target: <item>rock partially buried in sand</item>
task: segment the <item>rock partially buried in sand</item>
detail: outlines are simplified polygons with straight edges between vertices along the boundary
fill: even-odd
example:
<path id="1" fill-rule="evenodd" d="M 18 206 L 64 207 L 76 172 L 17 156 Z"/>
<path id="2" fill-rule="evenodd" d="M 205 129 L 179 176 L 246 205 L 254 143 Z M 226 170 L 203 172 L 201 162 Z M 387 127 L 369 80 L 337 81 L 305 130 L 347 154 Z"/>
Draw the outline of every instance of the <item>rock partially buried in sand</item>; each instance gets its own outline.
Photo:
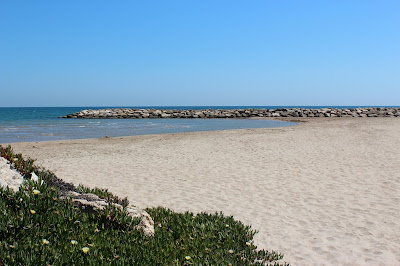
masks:
<path id="1" fill-rule="evenodd" d="M 0 158 L 0 186 L 6 188 L 7 186 L 15 192 L 17 192 L 18 191 L 20 186 L 23 182 L 24 181 L 24 177 L 18 172 L 16 170 L 12 169 L 10 164 L 5 158 L 1 157 Z"/>
<path id="2" fill-rule="evenodd" d="M 134 218 L 136 217 L 140 218 L 140 222 L 138 226 L 138 230 L 139 228 L 145 235 L 150 236 L 154 236 L 155 232 L 154 227 L 154 222 L 153 220 L 147 212 L 135 206 L 129 206 L 126 210 L 130 216 Z"/>
<path id="3" fill-rule="evenodd" d="M 67 195 L 72 198 L 73 204 L 78 207 L 83 211 L 87 213 L 94 213 L 106 209 L 107 206 L 109 206 L 109 203 L 102 199 L 96 195 L 91 193 L 80 193 L 72 191 L 69 191 Z M 130 217 L 135 218 L 140 218 L 140 221 L 137 227 L 137 229 L 142 231 L 145 235 L 150 236 L 154 236 L 155 231 L 154 228 L 154 221 L 147 212 L 135 206 L 130 206 L 125 209 Z M 119 204 L 114 204 L 116 203 L 110 205 L 122 210 L 124 208 Z"/>
<path id="4" fill-rule="evenodd" d="M 19 188 L 23 183 L 25 179 L 24 178 L 19 172 L 12 168 L 12 166 L 10 162 L 4 158 L 0 156 L 0 186 L 5 188 L 8 187 L 14 191 L 14 192 L 18 192 Z M 31 180 L 38 182 L 39 179 L 37 175 L 33 172 L 31 174 Z"/>

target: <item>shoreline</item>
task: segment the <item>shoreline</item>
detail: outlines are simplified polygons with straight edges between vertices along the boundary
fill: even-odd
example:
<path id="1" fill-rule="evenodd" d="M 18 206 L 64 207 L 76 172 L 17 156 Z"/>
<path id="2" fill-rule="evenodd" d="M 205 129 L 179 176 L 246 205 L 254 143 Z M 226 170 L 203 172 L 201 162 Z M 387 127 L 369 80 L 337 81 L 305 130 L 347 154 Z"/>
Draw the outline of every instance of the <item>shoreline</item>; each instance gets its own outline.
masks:
<path id="1" fill-rule="evenodd" d="M 257 119 L 243 118 L 241 119 L 201 119 L 197 120 L 191 119 L 171 119 L 155 120 L 151 119 L 131 120 L 110 120 L 102 119 L 97 121 L 80 119 L 65 121 L 65 120 L 37 121 L 25 121 L 20 123 L 16 121 L 0 128 L 0 143 L 32 142 L 43 141 L 55 141 L 73 139 L 102 138 L 106 136 L 115 137 L 156 134 L 187 132 L 225 130 L 251 128 L 263 128 L 289 126 L 294 124 L 292 123 L 270 119 Z"/>
<path id="2" fill-rule="evenodd" d="M 220 211 L 237 219 L 259 231 L 255 238 L 255 244 L 261 248 L 283 252 L 285 260 L 295 265 L 312 264 L 365 264 L 382 263 L 393 265 L 400 263 L 400 196 L 395 192 L 400 190 L 400 167 L 398 163 L 400 156 L 400 120 L 396 118 L 296 118 L 297 126 L 269 128 L 194 132 L 56 141 L 11 143 L 14 150 L 32 158 L 65 181 L 95 187 L 107 188 L 118 196 L 128 196 L 131 203 L 143 208 L 150 206 L 163 206 L 177 211 L 210 212 Z"/>
<path id="3" fill-rule="evenodd" d="M 48 143 L 69 142 L 91 140 L 99 140 L 116 139 L 135 138 L 139 138 L 147 136 L 150 137 L 158 136 L 181 135 L 179 134 L 185 135 L 189 135 L 199 133 L 217 132 L 236 131 L 256 130 L 261 129 L 274 129 L 281 128 L 298 126 L 309 121 L 305 121 L 308 119 L 312 120 L 309 118 L 304 119 L 288 118 L 276 118 L 268 117 L 270 118 L 262 117 L 254 117 L 250 118 L 240 118 L 238 119 L 257 120 L 267 120 L 285 122 L 291 122 L 297 124 L 281 126 L 273 127 L 248 128 L 211 130 L 199 131 L 178 132 L 174 133 L 159 133 L 138 135 L 122 136 L 118 136 L 114 137 L 106 135 L 102 137 L 79 138 L 75 139 L 54 140 L 36 141 L 12 142 L 6 142 L 0 143 L 4 147 L 10 145 L 14 146 L 16 144 L 22 143 L 27 144 L 44 143 Z M 322 118 L 318 118 L 319 120 Z"/>

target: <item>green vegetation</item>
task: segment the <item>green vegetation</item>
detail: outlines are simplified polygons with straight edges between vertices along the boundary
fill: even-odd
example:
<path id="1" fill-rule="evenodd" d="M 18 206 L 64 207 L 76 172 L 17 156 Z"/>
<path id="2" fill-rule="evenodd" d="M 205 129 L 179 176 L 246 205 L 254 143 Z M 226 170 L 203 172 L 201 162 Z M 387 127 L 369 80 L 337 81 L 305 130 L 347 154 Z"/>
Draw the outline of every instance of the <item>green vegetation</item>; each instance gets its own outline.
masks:
<path id="1" fill-rule="evenodd" d="M 146 209 L 155 222 L 155 237 L 148 237 L 135 228 L 139 221 L 128 216 L 124 211 L 109 207 L 105 211 L 90 215 L 82 212 L 74 207 L 70 199 L 63 200 L 59 198 L 63 189 L 74 187 L 56 178 L 54 174 L 44 169 L 36 167 L 32 159 L 24 160 L 20 154 L 15 155 L 10 147 L 4 148 L 0 146 L 0 155 L 9 160 L 18 171 L 24 175 L 27 180 L 17 193 L 9 189 L 0 188 L 0 265 L 150 265 L 262 265 L 267 263 L 278 264 L 274 261 L 282 259 L 283 255 L 263 250 L 257 250 L 252 241 L 255 231 L 230 217 L 226 217 L 221 213 L 212 214 L 202 213 L 195 215 L 191 213 L 177 213 L 161 207 Z M 121 200 L 106 190 L 78 187 L 79 190 L 96 194 L 110 202 L 128 204 L 126 199 Z M 33 170 L 39 178 L 38 183 L 29 179 Z"/>

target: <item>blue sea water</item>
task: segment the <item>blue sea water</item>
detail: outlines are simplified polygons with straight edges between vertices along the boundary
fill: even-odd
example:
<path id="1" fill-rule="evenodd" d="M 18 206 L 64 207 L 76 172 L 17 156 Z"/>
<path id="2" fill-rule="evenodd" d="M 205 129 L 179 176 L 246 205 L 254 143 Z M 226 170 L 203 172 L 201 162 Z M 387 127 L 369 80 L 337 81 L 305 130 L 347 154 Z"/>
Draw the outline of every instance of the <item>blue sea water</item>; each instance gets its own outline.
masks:
<path id="1" fill-rule="evenodd" d="M 220 130 L 235 129 L 277 127 L 295 125 L 294 123 L 268 120 L 240 119 L 62 119 L 57 117 L 86 109 L 123 108 L 125 107 L 0 107 L 0 143 L 26 142 L 59 140 L 93 138 L 97 138 L 107 136 L 115 137 L 154 134 Z M 191 109 L 195 110 L 206 109 L 269 108 L 267 109 L 282 108 L 286 106 L 172 106 L 153 106 L 149 107 L 134 107 L 138 108 L 177 109 Z M 321 108 L 324 106 L 298 106 L 305 108 Z"/>

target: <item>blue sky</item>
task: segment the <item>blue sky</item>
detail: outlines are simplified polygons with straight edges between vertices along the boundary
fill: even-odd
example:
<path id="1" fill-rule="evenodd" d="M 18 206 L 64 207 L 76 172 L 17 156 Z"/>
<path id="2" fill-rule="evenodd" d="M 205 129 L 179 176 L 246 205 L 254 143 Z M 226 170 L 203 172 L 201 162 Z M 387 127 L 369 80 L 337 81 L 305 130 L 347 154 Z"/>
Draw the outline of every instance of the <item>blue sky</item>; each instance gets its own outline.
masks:
<path id="1" fill-rule="evenodd" d="M 0 4 L 0 106 L 152 106 L 195 105 L 400 105 L 400 1 L 377 0 L 347 1 L 271 1 L 214 1 L 104 1 L 98 0 L 70 1 L 24 1 L 2 0 Z"/>

